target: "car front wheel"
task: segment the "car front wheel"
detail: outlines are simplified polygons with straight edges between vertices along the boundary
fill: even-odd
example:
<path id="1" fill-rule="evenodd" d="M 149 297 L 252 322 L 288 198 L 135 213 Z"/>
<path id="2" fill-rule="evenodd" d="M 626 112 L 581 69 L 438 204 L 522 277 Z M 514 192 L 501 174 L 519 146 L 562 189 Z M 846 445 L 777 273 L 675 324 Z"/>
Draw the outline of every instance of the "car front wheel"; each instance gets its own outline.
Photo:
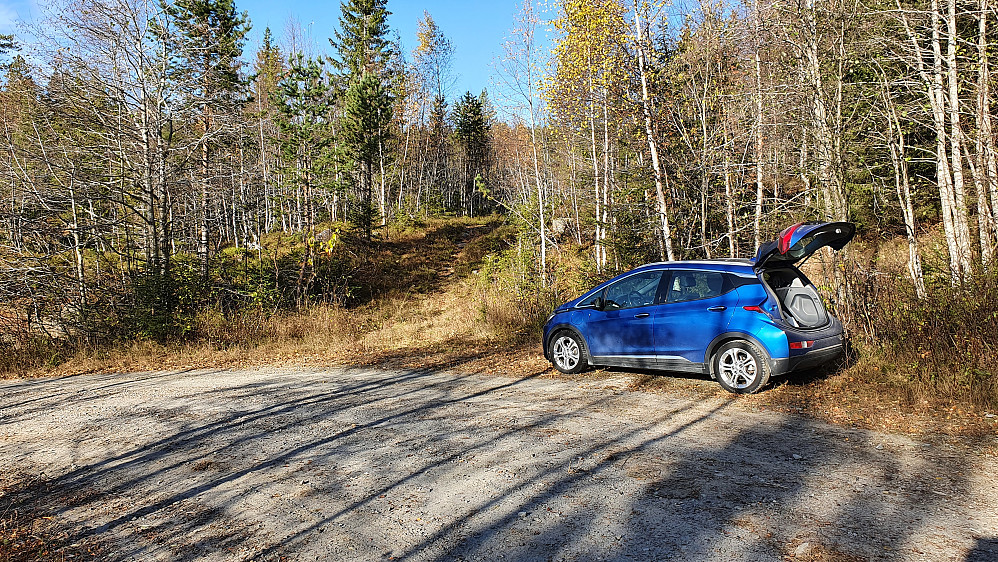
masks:
<path id="1" fill-rule="evenodd" d="M 716 350 L 711 359 L 711 367 L 713 375 L 721 386 L 730 392 L 742 394 L 751 394 L 756 392 L 766 385 L 771 375 L 771 368 L 767 359 L 767 355 L 753 343 L 741 340 L 725 342 Z"/>
<path id="2" fill-rule="evenodd" d="M 551 349 L 551 360 L 556 369 L 562 373 L 571 374 L 576 374 L 584 370 L 587 365 L 587 361 L 585 349 L 580 339 L 576 334 L 567 331 L 563 331 L 556 334 L 552 340 Z"/>

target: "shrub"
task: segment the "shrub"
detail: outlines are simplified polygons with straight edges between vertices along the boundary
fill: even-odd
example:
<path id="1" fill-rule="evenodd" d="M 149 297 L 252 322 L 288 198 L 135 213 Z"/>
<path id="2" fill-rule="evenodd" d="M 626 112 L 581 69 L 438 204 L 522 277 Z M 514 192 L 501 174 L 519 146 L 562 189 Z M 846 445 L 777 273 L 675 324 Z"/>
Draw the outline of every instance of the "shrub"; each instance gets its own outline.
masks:
<path id="1" fill-rule="evenodd" d="M 535 257 L 536 248 L 520 239 L 516 244 L 497 254 L 489 254 L 484 257 L 479 277 L 479 296 L 482 312 L 487 323 L 495 329 L 498 334 L 519 338 L 538 337 L 546 319 L 559 300 L 556 291 L 550 287 L 543 286 L 538 268 L 539 260 Z"/>
<path id="2" fill-rule="evenodd" d="M 868 352 L 882 356 L 895 381 L 914 397 L 931 395 L 987 409 L 998 408 L 998 370 L 995 366 L 994 357 L 998 340 L 998 274 L 980 274 L 973 282 L 962 287 L 943 285 L 932 286 L 926 298 L 918 298 L 907 278 L 869 273 L 852 275 L 850 282 L 856 308 L 851 327 L 853 333 L 865 336 Z"/>

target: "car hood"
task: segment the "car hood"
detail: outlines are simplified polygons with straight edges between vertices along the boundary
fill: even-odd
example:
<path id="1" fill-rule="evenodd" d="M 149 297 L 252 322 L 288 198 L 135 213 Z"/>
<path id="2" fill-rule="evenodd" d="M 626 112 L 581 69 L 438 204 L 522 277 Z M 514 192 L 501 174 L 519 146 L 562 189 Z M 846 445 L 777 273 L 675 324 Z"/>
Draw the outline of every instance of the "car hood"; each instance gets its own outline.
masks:
<path id="1" fill-rule="evenodd" d="M 762 244 L 759 248 L 754 260 L 756 269 L 792 265 L 804 260 L 823 247 L 828 246 L 835 250 L 841 249 L 854 237 L 856 228 L 852 222 L 806 222 L 796 224 L 785 229 L 776 240 Z"/>

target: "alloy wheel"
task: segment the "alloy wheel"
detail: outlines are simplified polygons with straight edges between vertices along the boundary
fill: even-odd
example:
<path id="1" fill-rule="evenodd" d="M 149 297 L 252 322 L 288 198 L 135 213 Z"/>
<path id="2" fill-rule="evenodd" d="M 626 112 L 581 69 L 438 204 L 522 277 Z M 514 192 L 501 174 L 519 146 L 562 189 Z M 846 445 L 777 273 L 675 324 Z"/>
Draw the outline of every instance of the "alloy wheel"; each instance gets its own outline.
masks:
<path id="1" fill-rule="evenodd" d="M 563 335 L 557 338 L 552 349 L 552 354 L 556 364 L 559 368 L 566 371 L 570 371 L 578 365 L 580 358 L 580 350 L 579 345 L 573 337 Z"/>
<path id="2" fill-rule="evenodd" d="M 756 360 L 747 350 L 735 347 L 724 351 L 719 360 L 718 364 L 719 376 L 730 386 L 736 389 L 745 389 L 755 382 L 758 371 Z"/>

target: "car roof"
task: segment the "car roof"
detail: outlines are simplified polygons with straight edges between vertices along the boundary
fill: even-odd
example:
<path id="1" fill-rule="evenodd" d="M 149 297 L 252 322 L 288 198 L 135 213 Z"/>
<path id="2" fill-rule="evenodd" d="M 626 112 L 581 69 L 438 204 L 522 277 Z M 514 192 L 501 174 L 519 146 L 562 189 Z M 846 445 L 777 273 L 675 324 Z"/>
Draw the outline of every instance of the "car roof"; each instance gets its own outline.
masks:
<path id="1" fill-rule="evenodd" d="M 647 263 L 638 267 L 620 274 L 595 286 L 588 290 L 584 294 L 570 302 L 578 301 L 591 295 L 612 283 L 624 278 L 643 271 L 658 269 L 684 269 L 718 271 L 732 273 L 742 277 L 755 277 L 755 272 L 753 268 L 754 263 L 751 259 L 731 258 L 710 260 L 690 260 L 657 262 Z"/>
<path id="2" fill-rule="evenodd" d="M 735 258 L 724 258 L 726 259 L 668 261 L 647 263 L 635 269 L 634 271 L 657 268 L 670 269 L 701 269 L 741 273 L 746 273 L 754 275 L 753 266 L 755 262 L 749 259 Z"/>

